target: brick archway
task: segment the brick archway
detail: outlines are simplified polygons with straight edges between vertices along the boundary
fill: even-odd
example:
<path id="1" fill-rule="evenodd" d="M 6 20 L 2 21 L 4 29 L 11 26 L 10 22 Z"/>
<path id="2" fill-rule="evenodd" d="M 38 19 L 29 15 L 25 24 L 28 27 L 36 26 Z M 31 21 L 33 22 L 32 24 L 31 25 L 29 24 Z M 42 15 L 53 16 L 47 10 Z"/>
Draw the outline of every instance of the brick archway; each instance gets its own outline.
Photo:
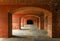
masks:
<path id="1" fill-rule="evenodd" d="M 13 14 L 21 14 L 21 16 L 28 14 L 31 14 L 40 16 L 42 20 L 43 21 L 40 21 L 44 23 L 44 19 L 45 21 L 44 17 L 48 16 L 47 22 L 48 21 L 47 29 L 49 37 L 52 37 L 52 13 L 47 10 L 41 8 L 35 7 L 24 7 L 19 9 L 18 9 L 11 12 Z M 43 15 L 42 13 L 43 11 Z M 43 17 L 42 18 L 42 16 L 43 16 Z M 49 22 L 49 20 L 50 20 L 50 21 Z M 42 27 L 43 27 L 43 26 L 42 25 Z"/>
<path id="2" fill-rule="evenodd" d="M 21 19 L 22 23 L 24 19 L 25 20 L 24 23 L 25 25 L 27 21 L 27 20 L 31 20 L 35 23 L 33 24 L 36 25 L 40 30 L 40 24 L 39 20 L 40 22 L 40 17 L 36 15 L 31 15 L 33 14 L 29 15 L 31 14 L 27 15 L 24 15 Z"/>

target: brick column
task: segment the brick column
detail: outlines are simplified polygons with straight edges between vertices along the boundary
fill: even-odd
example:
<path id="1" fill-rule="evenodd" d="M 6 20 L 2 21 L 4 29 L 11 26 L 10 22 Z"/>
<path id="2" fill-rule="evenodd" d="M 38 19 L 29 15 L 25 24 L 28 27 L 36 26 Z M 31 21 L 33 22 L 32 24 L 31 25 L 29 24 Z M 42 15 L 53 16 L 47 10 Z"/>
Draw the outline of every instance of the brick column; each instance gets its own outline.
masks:
<path id="1" fill-rule="evenodd" d="M 0 12 L 0 38 L 8 38 L 9 37 L 8 30 L 8 13 L 6 13 L 3 11 L 4 12 Z"/>
<path id="2" fill-rule="evenodd" d="M 59 11 L 60 10 L 60 0 L 56 0 L 52 3 L 53 5 L 52 5 L 52 8 L 53 10 L 52 11 L 54 13 L 52 14 L 52 36 L 53 38 L 60 38 L 60 24 L 59 24 L 60 23 L 60 11 Z M 58 4 L 56 5 L 56 4 Z M 54 3 L 54 4 L 53 3 Z M 59 11 L 59 12 L 58 11 Z"/>
<path id="3" fill-rule="evenodd" d="M 40 16 L 40 18 L 41 28 L 39 29 L 44 29 L 44 15 L 43 12 Z"/>
<path id="4" fill-rule="evenodd" d="M 21 29 L 21 16 L 19 19 L 19 29 Z"/>
<path id="5" fill-rule="evenodd" d="M 52 19 L 53 17 L 52 21 L 53 25 L 52 23 L 52 37 L 55 38 L 60 38 L 60 13 L 55 13 L 57 12 L 54 13 Z"/>

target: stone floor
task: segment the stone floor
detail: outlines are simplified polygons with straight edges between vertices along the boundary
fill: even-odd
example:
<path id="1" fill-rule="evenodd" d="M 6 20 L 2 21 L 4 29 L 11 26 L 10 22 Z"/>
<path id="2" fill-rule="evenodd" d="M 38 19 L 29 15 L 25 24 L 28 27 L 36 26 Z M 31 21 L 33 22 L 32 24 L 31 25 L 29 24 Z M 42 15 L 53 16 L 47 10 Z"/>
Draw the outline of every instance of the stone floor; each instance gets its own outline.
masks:
<path id="1" fill-rule="evenodd" d="M 43 30 L 39 30 L 35 25 L 25 25 L 25 26 L 20 29 L 22 30 L 12 30 L 12 35 L 17 36 L 46 36 L 47 35 L 47 31 Z"/>
<path id="2" fill-rule="evenodd" d="M 10 38 L 0 38 L 0 41 L 60 41 L 60 39 L 54 38 L 50 38 L 45 36 L 41 36 L 35 37 L 37 36 L 31 36 L 31 34 L 27 32 L 29 31 L 27 30 L 13 30 L 13 32 L 14 32 L 12 37 Z M 30 36 L 29 37 L 29 35 L 30 35 Z"/>
<path id="3" fill-rule="evenodd" d="M 50 38 L 35 38 L 29 37 L 31 38 L 0 38 L 0 41 L 60 41 L 60 39 Z"/>
<path id="4" fill-rule="evenodd" d="M 45 36 L 41 36 L 35 37 L 36 36 L 31 36 L 32 34 L 28 31 L 30 30 L 14 30 L 12 31 L 13 33 L 12 32 L 13 36 L 12 38 L 0 38 L 0 41 L 60 41 L 60 39 L 54 38 L 50 38 Z"/>
<path id="5" fill-rule="evenodd" d="M 23 30 L 12 30 L 12 34 L 13 35 L 12 38 L 0 38 L 0 41 L 60 41 L 60 39 L 57 39 L 57 38 L 51 38 L 46 36 L 47 35 L 46 31 L 42 30 L 39 31 L 37 29 L 30 25 L 24 27 L 31 27 L 31 28 L 25 28 L 25 29 L 23 28 Z M 29 31 L 28 29 L 30 29 Z M 32 28 L 32 29 L 31 29 Z M 37 36 L 37 37 L 36 37 Z"/>

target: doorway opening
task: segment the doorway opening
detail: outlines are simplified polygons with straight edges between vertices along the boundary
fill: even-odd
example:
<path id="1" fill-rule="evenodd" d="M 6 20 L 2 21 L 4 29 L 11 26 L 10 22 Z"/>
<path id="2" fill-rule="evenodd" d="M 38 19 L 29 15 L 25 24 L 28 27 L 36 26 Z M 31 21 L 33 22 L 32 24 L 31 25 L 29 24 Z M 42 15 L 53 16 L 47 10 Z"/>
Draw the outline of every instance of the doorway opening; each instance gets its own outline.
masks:
<path id="1" fill-rule="evenodd" d="M 33 24 L 33 21 L 31 20 L 27 20 L 27 24 Z"/>

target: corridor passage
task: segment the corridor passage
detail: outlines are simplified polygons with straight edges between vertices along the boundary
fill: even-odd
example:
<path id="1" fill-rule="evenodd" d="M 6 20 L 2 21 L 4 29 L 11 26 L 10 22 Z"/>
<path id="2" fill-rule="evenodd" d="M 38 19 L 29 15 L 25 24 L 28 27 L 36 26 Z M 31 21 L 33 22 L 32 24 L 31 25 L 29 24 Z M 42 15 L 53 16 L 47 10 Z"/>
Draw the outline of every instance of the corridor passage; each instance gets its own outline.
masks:
<path id="1" fill-rule="evenodd" d="M 60 41 L 60 0 L 0 0 L 0 41 Z"/>

